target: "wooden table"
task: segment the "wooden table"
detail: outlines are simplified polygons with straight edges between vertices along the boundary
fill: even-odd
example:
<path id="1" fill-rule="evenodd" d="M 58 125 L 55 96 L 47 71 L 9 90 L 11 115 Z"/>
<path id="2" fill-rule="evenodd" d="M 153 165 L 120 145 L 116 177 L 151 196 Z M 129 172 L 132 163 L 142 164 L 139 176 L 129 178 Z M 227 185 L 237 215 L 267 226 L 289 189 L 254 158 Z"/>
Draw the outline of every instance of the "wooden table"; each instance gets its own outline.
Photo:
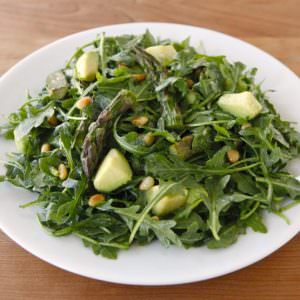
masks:
<path id="1" fill-rule="evenodd" d="M 67 0 L 57 1 L 13 0 L 0 0 L 0 74 L 4 73 L 20 59 L 34 50 L 59 38 L 78 31 L 107 24 L 141 21 L 159 21 L 183 23 L 206 27 L 239 37 L 264 49 L 285 63 L 296 73 L 300 75 L 300 17 L 299 0 L 273 1 L 240 1 L 216 0 L 205 1 L 189 0 L 183 1 L 159 0 L 131 0 L 89 1 Z M 34 257 L 25 251 L 0 232 L 0 299 L 115 299 L 227 299 L 237 300 L 244 299 L 300 299 L 300 235 L 269 257 L 243 270 L 220 278 L 193 284 L 169 287 L 139 287 L 118 285 L 87 279 L 58 269 Z"/>

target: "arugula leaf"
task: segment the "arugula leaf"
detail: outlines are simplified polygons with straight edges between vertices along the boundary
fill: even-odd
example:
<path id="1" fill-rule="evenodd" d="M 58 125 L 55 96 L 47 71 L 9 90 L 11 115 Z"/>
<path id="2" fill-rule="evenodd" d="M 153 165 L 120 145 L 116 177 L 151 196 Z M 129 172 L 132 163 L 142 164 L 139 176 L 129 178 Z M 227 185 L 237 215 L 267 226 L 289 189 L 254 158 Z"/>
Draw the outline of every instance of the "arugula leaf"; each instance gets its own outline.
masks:
<path id="1" fill-rule="evenodd" d="M 230 147 L 228 146 L 224 146 L 224 147 L 217 151 L 213 156 L 213 157 L 206 162 L 206 166 L 209 168 L 221 168 L 225 166 L 225 157 L 226 153 L 230 150 Z"/>
<path id="2" fill-rule="evenodd" d="M 269 180 L 272 184 L 277 189 L 277 193 L 280 195 L 284 195 L 288 194 L 292 199 L 296 198 L 299 194 L 300 190 L 300 181 L 292 177 L 285 174 L 281 175 L 280 175 L 276 178 L 270 178 L 266 180 L 267 179 L 259 177 L 255 179 L 259 182 L 267 183 L 268 181 Z"/>
<path id="3" fill-rule="evenodd" d="M 222 210 L 230 203 L 227 199 L 223 197 L 225 192 L 223 192 L 230 179 L 230 175 L 225 176 L 220 178 L 216 177 L 208 178 L 205 185 L 207 190 L 207 195 L 204 199 L 204 202 L 207 207 L 209 211 L 209 217 L 207 221 L 209 227 L 215 239 L 218 240 L 220 239 L 218 233 L 221 227 L 219 220 L 219 215 Z"/>
<path id="4" fill-rule="evenodd" d="M 30 133 L 30 131 L 34 128 L 41 126 L 45 119 L 45 118 L 50 117 L 54 114 L 54 110 L 52 106 L 52 102 L 51 104 L 47 106 L 41 110 L 36 114 L 32 116 L 29 116 L 24 120 L 15 128 L 14 132 L 14 136 L 16 140 L 20 140 L 23 137 Z"/>
<path id="5" fill-rule="evenodd" d="M 119 119 L 119 117 L 115 122 L 113 128 L 113 135 L 116 141 L 122 149 L 123 149 L 132 154 L 137 155 L 139 156 L 148 154 L 152 152 L 153 152 L 155 146 L 149 147 L 145 146 L 141 138 L 140 140 L 139 137 L 138 133 L 134 131 L 128 133 L 124 136 L 120 136 L 117 131 L 117 126 Z"/>
<path id="6" fill-rule="evenodd" d="M 264 223 L 263 224 L 262 216 L 258 213 L 257 212 L 253 214 L 248 218 L 245 221 L 247 225 L 248 226 L 252 228 L 255 232 L 267 233 L 267 229 Z"/>
<path id="7" fill-rule="evenodd" d="M 256 194 L 259 191 L 257 187 L 256 186 L 255 182 L 252 177 L 246 174 L 240 173 L 236 174 L 234 174 L 232 175 L 232 179 L 236 182 L 238 190 L 244 193 L 252 195 Z"/>
<path id="8" fill-rule="evenodd" d="M 129 208 L 117 208 L 113 207 L 109 204 L 105 204 L 107 205 L 97 208 L 100 210 L 111 210 L 120 215 L 121 217 L 126 223 L 131 233 L 129 240 L 129 243 L 131 243 L 133 239 L 132 236 L 138 233 L 137 230 L 138 230 L 137 226 L 144 226 L 144 230 L 151 229 L 162 244 L 167 248 L 170 244 L 174 244 L 178 246 L 182 246 L 180 240 L 172 229 L 176 224 L 176 222 L 172 220 L 162 220 L 160 221 L 154 220 L 150 217 L 146 215 L 142 215 L 142 213 L 138 213 L 139 206 L 132 206 Z M 163 187 L 161 195 L 171 189 L 175 185 L 167 185 L 168 189 Z"/>
<path id="9" fill-rule="evenodd" d="M 189 218 L 185 218 L 178 221 L 177 220 L 176 229 L 181 231 L 184 230 L 184 231 L 180 236 L 180 238 L 184 245 L 187 247 L 197 244 L 199 244 L 203 241 L 205 237 L 205 233 L 204 233 L 207 228 L 205 223 L 203 219 L 196 213 L 192 213 Z"/>
<path id="10" fill-rule="evenodd" d="M 237 241 L 239 235 L 244 233 L 245 232 L 244 228 L 238 225 L 239 224 L 235 224 L 226 228 L 226 226 L 220 233 L 220 237 L 218 240 L 214 239 L 212 239 L 207 242 L 207 246 L 209 249 L 213 249 L 224 248 L 228 247 Z"/>
<path id="11" fill-rule="evenodd" d="M 158 152 L 148 155 L 145 159 L 145 172 L 163 179 L 178 179 L 190 176 L 200 180 L 208 175 L 220 175 L 231 174 L 242 171 L 251 169 L 256 167 L 261 164 L 259 162 L 240 167 L 239 166 L 234 168 L 227 167 L 221 168 L 209 168 L 193 164 L 182 160 L 178 160 L 177 157 L 172 157 L 170 154 L 168 158 L 163 153 Z"/>
<path id="12" fill-rule="evenodd" d="M 67 159 L 69 167 L 70 167 L 71 171 L 74 169 L 74 165 L 75 165 L 73 160 L 71 148 L 72 148 L 72 142 L 71 144 L 70 134 L 69 132 L 61 131 L 60 136 L 60 140 L 59 140 L 61 147 L 63 150 Z"/>

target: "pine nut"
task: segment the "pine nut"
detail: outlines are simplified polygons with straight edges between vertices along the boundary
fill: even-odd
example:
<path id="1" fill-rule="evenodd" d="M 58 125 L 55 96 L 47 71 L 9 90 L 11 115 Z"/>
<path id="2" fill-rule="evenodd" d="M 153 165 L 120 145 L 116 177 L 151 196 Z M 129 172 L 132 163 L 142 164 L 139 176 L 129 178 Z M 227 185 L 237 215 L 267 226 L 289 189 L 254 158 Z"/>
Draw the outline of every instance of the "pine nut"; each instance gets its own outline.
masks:
<path id="1" fill-rule="evenodd" d="M 140 190 L 144 191 L 148 190 L 153 186 L 155 182 L 154 183 L 154 178 L 150 176 L 148 176 L 144 178 L 140 184 L 139 187 Z"/>
<path id="2" fill-rule="evenodd" d="M 81 110 L 92 103 L 92 98 L 87 96 L 85 97 L 83 97 L 76 102 L 76 107 Z"/>
<path id="3" fill-rule="evenodd" d="M 65 165 L 64 164 L 60 164 L 58 168 L 58 176 L 61 180 L 65 180 L 68 176 L 68 171 Z"/>
<path id="4" fill-rule="evenodd" d="M 56 116 L 54 115 L 52 115 L 52 116 L 47 119 L 49 120 L 47 120 L 49 125 L 54 126 L 56 126 L 58 124 L 58 120 Z"/>
<path id="5" fill-rule="evenodd" d="M 141 81 L 145 80 L 146 76 L 145 74 L 132 74 L 132 78 L 133 78 L 137 81 Z"/>
<path id="6" fill-rule="evenodd" d="M 42 153 L 51 151 L 51 147 L 50 144 L 46 143 L 41 146 L 41 151 Z"/>
<path id="7" fill-rule="evenodd" d="M 230 163 L 234 163 L 238 161 L 240 158 L 240 154 L 237 150 L 233 149 L 232 149 L 228 151 L 227 154 L 228 159 Z"/>
<path id="8" fill-rule="evenodd" d="M 191 88 L 192 88 L 192 87 L 194 83 L 192 79 L 188 79 L 187 82 L 188 87 Z"/>
<path id="9" fill-rule="evenodd" d="M 99 204 L 104 202 L 105 200 L 105 196 L 102 194 L 96 194 L 90 197 L 88 202 L 89 206 L 94 207 L 95 207 Z"/>
<path id="10" fill-rule="evenodd" d="M 148 133 L 144 135 L 143 140 L 146 146 L 150 146 L 154 143 L 155 139 L 155 136 L 150 132 L 148 132 Z"/>
<path id="11" fill-rule="evenodd" d="M 133 118 L 131 122 L 134 125 L 138 127 L 141 126 L 145 125 L 149 120 L 148 117 L 144 116 L 138 116 L 134 118 Z"/>

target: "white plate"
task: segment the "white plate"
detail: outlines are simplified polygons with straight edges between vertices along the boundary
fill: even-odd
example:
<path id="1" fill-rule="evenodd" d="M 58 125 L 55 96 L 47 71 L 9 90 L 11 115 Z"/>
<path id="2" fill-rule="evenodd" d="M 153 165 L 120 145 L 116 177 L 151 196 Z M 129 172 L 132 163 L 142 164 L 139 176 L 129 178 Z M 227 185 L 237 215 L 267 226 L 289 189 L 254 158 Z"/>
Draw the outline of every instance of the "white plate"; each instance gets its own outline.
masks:
<path id="1" fill-rule="evenodd" d="M 186 283 L 208 279 L 238 270 L 255 262 L 265 257 L 289 241 L 300 229 L 300 205 L 286 212 L 291 221 L 291 225 L 287 225 L 281 218 L 273 215 L 267 215 L 266 222 L 269 230 L 267 234 L 254 233 L 250 229 L 247 235 L 241 236 L 236 244 L 226 249 L 214 250 L 209 250 L 205 247 L 186 250 L 173 247 L 165 249 L 157 243 L 144 247 L 132 247 L 129 251 L 120 253 L 118 260 L 111 260 L 96 256 L 88 249 L 84 248 L 80 240 L 74 237 L 55 238 L 46 234 L 40 227 L 35 216 L 35 208 L 19 209 L 19 205 L 35 198 L 33 194 L 13 187 L 6 183 L 0 185 L 0 228 L 13 240 L 28 251 L 40 258 L 63 269 L 92 278 L 119 283 L 145 285 L 160 285 Z M 245 63 L 250 67 L 258 67 L 257 81 L 263 81 L 264 89 L 277 89 L 272 96 L 272 101 L 283 116 L 289 120 L 294 121 L 299 120 L 300 104 L 299 100 L 300 92 L 299 80 L 297 76 L 279 61 L 253 46 L 242 41 L 224 34 L 201 28 L 175 24 L 153 23 L 130 23 L 98 28 L 78 33 L 59 40 L 31 54 L 16 65 L 3 76 L 0 81 L 1 113 L 6 115 L 10 112 L 14 111 L 22 104 L 27 87 L 34 94 L 44 85 L 47 74 L 63 66 L 65 62 L 77 47 L 95 38 L 96 34 L 105 31 L 108 35 L 133 34 L 143 33 L 147 27 L 155 35 L 180 41 L 190 35 L 192 44 L 196 46 L 202 41 L 207 53 L 211 55 L 226 54 L 230 60 L 239 60 Z M 4 159 L 4 153 L 14 149 L 14 145 L 0 139 L 0 157 Z M 300 168 L 294 165 L 294 172 L 300 176 Z"/>

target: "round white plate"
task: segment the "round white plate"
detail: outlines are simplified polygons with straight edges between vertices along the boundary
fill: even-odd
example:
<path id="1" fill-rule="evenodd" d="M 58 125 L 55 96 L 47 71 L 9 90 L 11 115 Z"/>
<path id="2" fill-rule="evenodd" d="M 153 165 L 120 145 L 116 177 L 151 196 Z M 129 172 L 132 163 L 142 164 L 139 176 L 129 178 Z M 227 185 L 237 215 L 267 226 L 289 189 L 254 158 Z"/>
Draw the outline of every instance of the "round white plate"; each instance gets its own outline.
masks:
<path id="1" fill-rule="evenodd" d="M 173 247 L 166 249 L 156 243 L 143 247 L 136 246 L 125 252 L 120 253 L 118 260 L 109 260 L 93 254 L 90 249 L 86 249 L 78 238 L 72 237 L 55 238 L 48 235 L 40 227 L 35 216 L 36 208 L 19 209 L 19 205 L 35 198 L 35 195 L 5 183 L 0 185 L 0 227 L 8 236 L 25 249 L 40 258 L 63 269 L 88 277 L 118 283 L 144 285 L 160 285 L 186 283 L 208 279 L 238 270 L 251 264 L 265 257 L 286 243 L 300 231 L 300 205 L 286 212 L 292 223 L 288 226 L 282 219 L 274 215 L 266 215 L 266 223 L 269 230 L 267 234 L 254 233 L 249 229 L 247 235 L 241 236 L 236 244 L 226 249 L 210 250 L 204 247 L 186 250 Z M 190 35 L 193 46 L 199 46 L 201 41 L 208 55 L 216 55 L 225 54 L 232 61 L 240 60 L 250 67 L 258 67 L 257 82 L 263 81 L 263 88 L 277 90 L 271 96 L 272 101 L 283 117 L 293 121 L 299 120 L 300 102 L 298 101 L 300 94 L 299 78 L 284 65 L 266 53 L 253 46 L 235 38 L 210 30 L 184 25 L 160 23 L 130 23 L 97 28 L 75 34 L 57 41 L 33 53 L 18 63 L 0 79 L 1 114 L 5 115 L 16 110 L 24 101 L 26 88 L 33 94 L 37 93 L 44 84 L 46 76 L 51 72 L 62 67 L 66 61 L 77 47 L 95 38 L 96 34 L 104 31 L 108 35 L 133 34 L 141 34 L 148 28 L 154 35 L 180 41 Z M 0 158 L 5 159 L 5 153 L 14 149 L 14 144 L 0 139 Z M 296 176 L 300 174 L 300 168 L 294 165 L 293 169 Z"/>

